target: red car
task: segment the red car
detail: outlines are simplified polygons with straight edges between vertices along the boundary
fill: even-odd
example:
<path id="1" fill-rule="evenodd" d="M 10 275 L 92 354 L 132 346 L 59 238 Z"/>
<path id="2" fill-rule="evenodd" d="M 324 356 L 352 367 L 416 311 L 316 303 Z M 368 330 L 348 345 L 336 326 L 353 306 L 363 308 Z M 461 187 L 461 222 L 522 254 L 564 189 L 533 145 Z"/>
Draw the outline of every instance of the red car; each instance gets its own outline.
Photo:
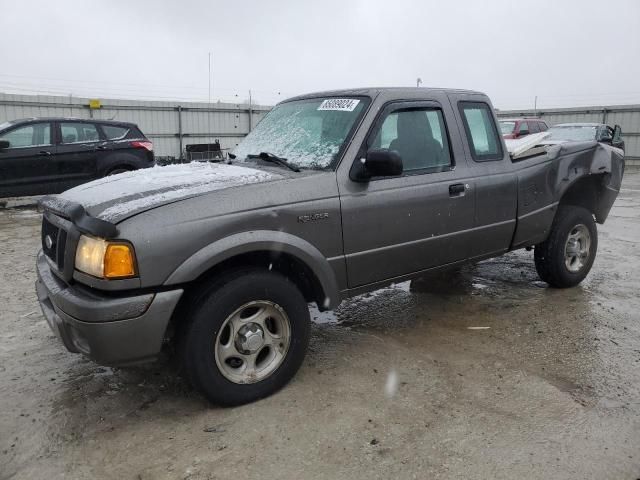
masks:
<path id="1" fill-rule="evenodd" d="M 500 119 L 499 123 L 503 138 L 508 139 L 514 139 L 521 138 L 527 135 L 542 132 L 549 130 L 547 124 L 543 121 L 537 118 L 513 118 L 511 119 Z"/>

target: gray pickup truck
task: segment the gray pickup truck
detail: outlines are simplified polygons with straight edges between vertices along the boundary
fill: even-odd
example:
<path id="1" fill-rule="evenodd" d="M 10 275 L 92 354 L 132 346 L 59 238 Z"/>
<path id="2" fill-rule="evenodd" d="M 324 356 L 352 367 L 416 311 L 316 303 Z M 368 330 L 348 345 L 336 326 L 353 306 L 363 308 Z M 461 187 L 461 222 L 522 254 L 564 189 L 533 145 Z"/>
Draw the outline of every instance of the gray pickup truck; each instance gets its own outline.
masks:
<path id="1" fill-rule="evenodd" d="M 173 345 L 187 378 L 214 404 L 240 405 L 271 394 L 290 380 L 303 362 L 310 334 L 309 303 L 315 302 L 321 310 L 336 308 L 343 299 L 396 282 L 496 256 L 517 249 L 535 247 L 535 264 L 541 278 L 553 287 L 570 287 L 582 282 L 594 262 L 597 246 L 596 222 L 604 222 L 619 192 L 624 168 L 622 151 L 593 141 L 538 148 L 530 155 L 511 156 L 505 149 L 490 100 L 483 94 L 469 91 L 417 88 L 393 88 L 334 91 L 296 97 L 278 104 L 236 149 L 230 163 L 198 163 L 160 167 L 112 176 L 43 199 L 42 251 L 37 255 L 37 294 L 47 321 L 70 352 L 80 352 L 103 364 L 122 365 L 154 360 L 165 343 Z"/>

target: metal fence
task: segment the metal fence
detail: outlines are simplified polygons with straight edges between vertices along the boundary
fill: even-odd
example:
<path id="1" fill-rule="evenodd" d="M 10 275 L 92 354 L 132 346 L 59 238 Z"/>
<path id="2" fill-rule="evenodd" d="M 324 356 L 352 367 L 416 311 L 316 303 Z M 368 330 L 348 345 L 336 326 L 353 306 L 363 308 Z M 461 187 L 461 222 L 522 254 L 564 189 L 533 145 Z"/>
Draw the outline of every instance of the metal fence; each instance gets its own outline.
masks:
<path id="1" fill-rule="evenodd" d="M 237 103 L 189 103 L 104 99 L 99 102 L 99 108 L 90 108 L 91 99 L 75 97 L 17 95 L 0 93 L 0 123 L 10 120 L 32 117 L 69 117 L 124 121 L 136 123 L 150 140 L 154 141 L 154 150 L 157 156 L 162 157 L 184 158 L 185 147 L 190 144 L 212 144 L 218 139 L 224 152 L 234 148 L 272 107 Z"/>
<path id="2" fill-rule="evenodd" d="M 587 122 L 605 123 L 612 126 L 618 124 L 622 129 L 622 136 L 625 142 L 625 156 L 629 164 L 640 165 L 640 105 L 625 105 L 623 106 L 608 106 L 528 110 L 501 110 L 497 112 L 498 117 L 505 118 L 510 117 L 535 116 L 544 120 L 549 126 L 560 123 Z"/>
<path id="3" fill-rule="evenodd" d="M 272 107 L 237 103 L 202 103 L 143 101 L 109 99 L 101 100 L 99 108 L 90 108 L 90 99 L 75 97 L 17 95 L 0 93 L 0 123 L 10 120 L 29 117 L 62 116 L 124 121 L 136 123 L 153 143 L 156 155 L 162 157 L 185 158 L 186 146 L 192 144 L 212 144 L 218 139 L 223 152 L 233 149 Z M 537 116 L 545 120 L 549 125 L 572 122 L 595 122 L 621 126 L 625 143 L 626 157 L 630 164 L 640 165 L 640 105 L 610 106 L 525 110 L 501 110 L 497 112 L 499 117 Z"/>

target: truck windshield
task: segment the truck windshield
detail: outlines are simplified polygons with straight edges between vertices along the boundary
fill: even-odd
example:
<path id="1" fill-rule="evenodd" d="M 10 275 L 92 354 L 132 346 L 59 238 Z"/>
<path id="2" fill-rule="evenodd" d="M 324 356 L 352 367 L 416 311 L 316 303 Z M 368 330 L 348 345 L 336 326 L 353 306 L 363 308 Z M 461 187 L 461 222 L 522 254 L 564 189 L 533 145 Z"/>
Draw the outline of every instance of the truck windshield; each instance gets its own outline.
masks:
<path id="1" fill-rule="evenodd" d="M 369 102 L 367 97 L 323 97 L 286 102 L 275 106 L 233 152 L 238 161 L 252 161 L 248 156 L 254 156 L 262 152 L 268 152 L 282 158 L 300 168 L 324 169 L 333 167 L 340 151 L 357 121 L 361 116 Z"/>

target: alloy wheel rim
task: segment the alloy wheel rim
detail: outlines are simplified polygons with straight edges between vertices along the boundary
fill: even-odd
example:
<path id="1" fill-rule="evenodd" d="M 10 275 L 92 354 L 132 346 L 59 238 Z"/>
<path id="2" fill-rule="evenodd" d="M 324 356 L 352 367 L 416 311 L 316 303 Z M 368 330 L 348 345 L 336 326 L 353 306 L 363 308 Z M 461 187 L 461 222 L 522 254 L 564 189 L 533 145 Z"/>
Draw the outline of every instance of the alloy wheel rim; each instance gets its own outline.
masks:
<path id="1" fill-rule="evenodd" d="M 273 374 L 283 362 L 286 357 L 291 341 L 291 327 L 289 319 L 283 308 L 273 302 L 265 300 L 247 302 L 237 309 L 225 319 L 215 339 L 215 359 L 217 367 L 224 377 L 236 384 L 249 384 L 261 381 Z"/>
<path id="2" fill-rule="evenodd" d="M 568 236 L 565 244 L 564 255 L 565 265 L 568 271 L 572 273 L 577 273 L 585 266 L 590 256 L 591 236 L 589 231 L 585 224 L 578 224 L 571 229 Z"/>

